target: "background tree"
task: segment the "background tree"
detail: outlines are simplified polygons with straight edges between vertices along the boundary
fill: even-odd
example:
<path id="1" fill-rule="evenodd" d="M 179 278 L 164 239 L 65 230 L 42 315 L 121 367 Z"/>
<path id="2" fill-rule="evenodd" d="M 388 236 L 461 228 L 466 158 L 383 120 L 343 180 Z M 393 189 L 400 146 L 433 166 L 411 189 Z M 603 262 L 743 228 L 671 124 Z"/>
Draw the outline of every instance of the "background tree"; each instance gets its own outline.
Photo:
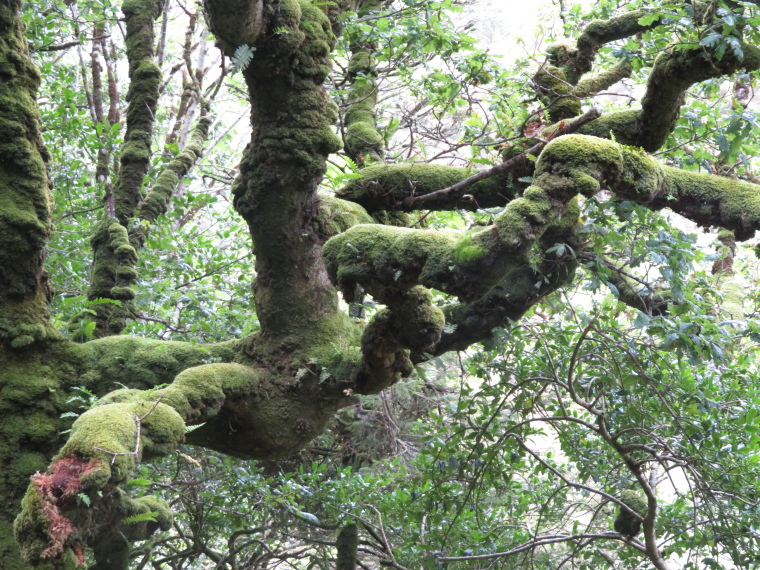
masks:
<path id="1" fill-rule="evenodd" d="M 736 241 L 751 239 L 760 222 L 760 201 L 747 153 L 754 143 L 754 116 L 747 108 L 752 75 L 760 65 L 755 2 L 600 3 L 590 14 L 561 7 L 565 33 L 525 75 L 498 68 L 466 34 L 450 33 L 452 1 L 315 3 L 308 0 L 208 0 L 203 15 L 224 57 L 212 67 L 199 12 L 150 0 L 91 5 L 28 4 L 26 40 L 18 1 L 0 3 L 0 257 L 0 346 L 3 488 L 10 501 L 0 515 L 0 553 L 7 566 L 126 568 L 130 564 L 194 564 L 202 555 L 220 567 L 265 567 L 271 560 L 297 558 L 329 565 L 337 540 L 343 567 L 366 555 L 393 566 L 501 560 L 516 567 L 578 565 L 648 564 L 667 569 L 669 557 L 711 551 L 739 566 L 754 564 L 757 512 L 755 355 L 736 337 L 756 335 L 744 319 L 739 282 L 733 278 Z M 168 503 L 142 491 L 152 480 L 134 475 L 144 460 L 169 455 L 182 441 L 241 459 L 283 460 L 323 433 L 339 409 L 353 404 L 355 421 L 366 413 L 354 395 L 378 394 L 426 363 L 479 342 L 491 343 L 463 367 L 484 380 L 478 389 L 464 383 L 452 413 L 437 412 L 436 435 L 419 435 L 415 478 L 389 477 L 386 472 L 339 478 L 334 462 L 316 463 L 281 480 L 221 458 L 220 480 L 199 493 L 244 489 L 265 507 L 256 526 L 242 508 L 234 512 L 226 539 L 200 528 L 218 504 L 192 489 L 182 495 L 190 538 L 174 523 Z M 724 228 L 714 282 L 701 275 L 693 242 L 657 213 L 665 207 L 705 227 Z M 251 139 L 238 162 L 209 155 L 237 120 L 219 100 L 238 96 L 250 102 Z M 600 111 L 583 103 L 631 75 L 646 82 L 639 108 Z M 591 286 L 607 285 L 616 298 L 584 312 L 552 294 L 570 291 L 581 265 L 589 271 Z M 254 243 L 255 269 L 238 238 L 243 228 L 212 223 L 232 176 L 231 199 Z M 554 459 L 534 449 L 540 429 L 552 429 L 564 456 Z M 403 447 L 388 398 L 363 402 L 381 408 L 390 439 Z M 336 287 L 348 303 L 360 304 L 367 294 L 378 305 L 368 317 L 340 308 Z M 176 53 L 166 30 L 180 12 L 187 31 Z M 51 90 L 40 114 L 35 103 L 40 83 L 30 44 Z M 204 193 L 187 190 L 205 144 Z M 46 248 L 63 293 L 54 300 L 43 263 Z M 255 315 L 246 315 L 242 283 L 253 271 Z M 656 489 L 677 471 L 686 483 L 669 499 Z M 711 104 L 725 77 L 736 78 L 727 104 Z M 508 491 L 489 500 L 486 482 L 500 479 Z M 93 250 L 87 259 L 67 254 L 81 248 L 86 234 Z M 431 405 L 407 406 L 410 419 L 424 414 Z M 221 87 L 229 71 L 240 72 L 227 91 Z M 208 279 L 211 285 L 199 295 L 192 285 Z M 185 322 L 215 320 L 187 332 Z M 419 392 L 437 395 L 435 386 L 421 382 Z M 326 174 L 337 195 L 319 188 Z M 160 133 L 165 152 L 151 155 Z M 120 335 L 128 326 L 148 336 Z M 243 469 L 232 485 L 222 476 Z M 192 457 L 182 469 L 204 468 Z M 416 104 L 394 95 L 407 89 Z M 54 215 L 62 231 L 51 239 Z M 437 164 L 447 158 L 465 167 Z"/>

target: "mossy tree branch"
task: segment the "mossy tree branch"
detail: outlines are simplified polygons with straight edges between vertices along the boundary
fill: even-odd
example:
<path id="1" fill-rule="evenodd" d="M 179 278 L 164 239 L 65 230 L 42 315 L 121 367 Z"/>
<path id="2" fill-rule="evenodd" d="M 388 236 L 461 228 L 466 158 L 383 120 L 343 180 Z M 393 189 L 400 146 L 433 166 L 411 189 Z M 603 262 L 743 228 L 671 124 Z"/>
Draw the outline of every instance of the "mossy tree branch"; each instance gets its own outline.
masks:
<path id="1" fill-rule="evenodd" d="M 699 46 L 695 49 L 681 49 L 681 45 L 669 48 L 658 56 L 654 62 L 640 110 L 623 111 L 605 115 L 581 129 L 580 133 L 607 138 L 653 152 L 661 147 L 674 128 L 685 93 L 692 86 L 702 81 L 731 74 L 740 70 L 751 71 L 760 68 L 760 51 L 754 46 L 743 43 L 744 58 L 740 60 L 730 53 L 722 58 L 715 57 L 705 46 Z M 547 62 L 534 77 L 539 99 L 547 106 L 551 121 L 558 121 L 579 115 L 581 111 L 580 100 L 604 89 L 630 74 L 632 68 L 625 62 L 599 75 L 580 79 L 592 69 L 597 50 L 605 44 L 643 32 L 659 25 L 658 21 L 645 25 L 639 23 L 639 19 L 647 14 L 647 10 L 635 10 L 605 21 L 594 21 L 589 24 L 576 42 L 568 41 L 559 43 L 549 48 Z M 697 17 L 715 19 L 716 15 L 707 3 L 697 2 L 696 7 Z"/>
<path id="2" fill-rule="evenodd" d="M 489 229 L 463 235 L 432 231 L 362 225 L 353 228 L 325 243 L 325 253 L 329 274 L 349 300 L 358 284 L 389 308 L 368 325 L 363 344 L 364 356 L 397 354 L 402 349 L 434 354 L 443 349 L 460 348 L 490 329 L 479 324 L 477 314 L 492 313 L 491 328 L 506 318 L 519 317 L 535 300 L 536 273 L 526 259 L 529 251 L 546 233 L 560 219 L 577 220 L 577 211 L 568 210 L 576 193 L 589 197 L 604 187 L 621 197 L 655 209 L 666 206 L 699 223 L 717 225 L 731 229 L 743 240 L 760 228 L 760 194 L 752 184 L 664 167 L 645 153 L 616 143 L 579 135 L 569 135 L 552 141 L 538 159 L 533 183 L 520 198 L 511 201 Z M 460 298 L 465 304 L 448 310 L 443 323 L 436 309 L 422 293 L 414 293 L 420 286 L 437 289 Z M 457 331 L 444 336 L 444 322 L 457 325 Z M 572 274 L 573 265 L 556 277 L 558 281 Z M 408 300 L 411 293 L 415 299 L 413 308 Z"/>
<path id="3" fill-rule="evenodd" d="M 420 206 L 405 206 L 407 198 L 422 196 L 431 196 L 425 199 L 425 207 L 436 210 L 460 209 L 474 211 L 478 209 L 502 206 L 516 197 L 527 185 L 519 182 L 516 178 L 532 174 L 533 164 L 526 160 L 524 164 L 516 166 L 514 170 L 479 181 L 468 188 L 467 195 L 471 197 L 432 194 L 461 182 L 477 173 L 471 169 L 432 164 L 415 163 L 398 165 L 378 165 L 366 167 L 359 172 L 361 177 L 348 182 L 337 194 L 340 198 L 359 204 L 372 214 L 399 209 L 411 212 Z"/>
<path id="4" fill-rule="evenodd" d="M 538 156 L 549 140 L 539 142 L 494 167 L 476 172 L 466 169 L 433 164 L 418 164 L 365 167 L 361 172 L 362 177 L 351 181 L 338 192 L 338 196 L 360 204 L 373 214 L 386 210 L 411 212 L 421 208 L 440 210 L 461 209 L 474 211 L 479 209 L 504 206 L 528 186 L 518 179 L 533 175 L 535 164 L 532 158 Z M 573 121 L 544 130 L 549 139 L 572 133 L 599 116 L 598 110 L 592 109 Z"/>
<path id="5" fill-rule="evenodd" d="M 373 54 L 377 46 L 372 42 L 356 42 L 351 45 L 352 54 L 348 64 L 348 77 L 350 84 L 348 99 L 348 108 L 343 118 L 345 130 L 344 140 L 346 153 L 358 165 L 365 165 L 383 161 L 384 141 L 377 129 L 375 110 L 378 96 L 377 81 L 377 73 L 373 59 Z M 361 2 L 356 14 L 361 17 L 381 8 L 384 0 L 370 0 Z"/>
<path id="6" fill-rule="evenodd" d="M 125 305 L 134 298 L 134 292 L 128 285 L 134 278 L 132 266 L 137 261 L 136 252 L 129 242 L 122 240 L 142 198 L 142 185 L 150 164 L 151 142 L 158 99 L 161 74 L 160 70 L 153 60 L 154 20 L 161 12 L 162 2 L 155 0 L 125 0 L 122 7 L 126 22 L 126 48 L 129 65 L 130 86 L 127 95 L 126 130 L 120 160 L 120 169 L 111 194 L 106 196 L 106 212 L 91 238 L 93 250 L 93 268 L 88 297 L 91 301 L 98 298 L 112 299 L 118 303 L 96 305 L 92 319 L 96 324 L 94 335 L 100 337 L 119 333 L 125 326 L 129 312 Z M 118 267 L 127 267 L 129 271 L 119 276 Z"/>
<path id="7" fill-rule="evenodd" d="M 204 113 L 192 131 L 182 151 L 168 163 L 159 175 L 154 185 L 132 213 L 131 222 L 139 220 L 141 224 L 128 235 L 123 224 L 116 218 L 108 216 L 101 221 L 91 239 L 94 252 L 93 274 L 87 296 L 91 299 L 111 299 L 120 303 L 96 305 L 94 319 L 96 323 L 95 336 L 100 337 L 117 334 L 123 330 L 131 313 L 129 305 L 135 295 L 133 284 L 138 272 L 134 268 L 137 261 L 137 249 L 143 245 L 145 237 L 144 224 L 153 222 L 167 211 L 171 199 L 182 180 L 201 156 L 204 144 L 207 139 L 211 121 Z"/>
<path id="8" fill-rule="evenodd" d="M 316 189 L 324 174 L 326 156 L 341 147 L 332 129 L 338 113 L 322 85 L 331 68 L 330 53 L 334 43 L 331 21 L 321 8 L 304 1 L 266 2 L 264 13 L 268 30 L 286 29 L 287 33 L 275 33 L 261 38 L 255 43 L 256 55 L 245 72 L 252 108 L 252 139 L 245 151 L 239 177 L 233 185 L 234 206 L 248 223 L 255 247 L 257 276 L 254 285 L 254 296 L 258 317 L 267 336 L 295 334 L 337 313 L 337 298 L 324 270 L 320 249 L 322 238 L 318 232 L 319 199 Z"/>
<path id="9" fill-rule="evenodd" d="M 658 23 L 643 25 L 639 23 L 640 18 L 648 14 L 648 10 L 634 10 L 606 20 L 596 20 L 588 24 L 575 42 L 569 41 L 559 43 L 549 48 L 549 63 L 560 70 L 570 84 L 574 86 L 578 84 L 583 75 L 591 71 L 598 49 L 607 43 L 629 37 L 655 27 Z"/>
<path id="10" fill-rule="evenodd" d="M 546 108 L 551 122 L 557 122 L 579 116 L 582 112 L 581 101 L 605 90 L 622 79 L 629 77 L 633 70 L 632 66 L 626 62 L 622 62 L 617 65 L 601 73 L 583 79 L 575 86 L 568 82 L 564 70 L 551 65 L 544 65 L 533 78 L 534 83 L 538 91 L 539 98 Z"/>

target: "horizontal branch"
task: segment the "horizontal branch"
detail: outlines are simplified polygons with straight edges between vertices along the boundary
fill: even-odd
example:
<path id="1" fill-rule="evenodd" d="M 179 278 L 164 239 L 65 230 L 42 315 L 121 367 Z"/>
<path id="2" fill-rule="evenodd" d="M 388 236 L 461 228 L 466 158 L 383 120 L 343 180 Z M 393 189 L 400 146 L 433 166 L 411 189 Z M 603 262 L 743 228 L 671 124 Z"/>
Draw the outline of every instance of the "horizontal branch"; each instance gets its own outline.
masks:
<path id="1" fill-rule="evenodd" d="M 519 546 L 508 551 L 478 555 L 447 557 L 437 557 L 438 561 L 443 562 L 485 560 L 507 557 L 543 546 L 551 544 L 592 539 L 593 540 L 615 540 L 623 542 L 633 545 L 642 552 L 646 552 L 645 548 L 636 541 L 615 532 L 607 532 L 603 533 L 584 533 L 572 535 L 547 535 L 537 537 Z"/>
<path id="2" fill-rule="evenodd" d="M 426 195 L 409 197 L 402 204 L 404 210 L 425 208 L 425 202 L 443 198 L 447 200 L 457 198 L 468 188 L 480 181 L 511 171 L 528 160 L 528 156 L 538 156 L 550 140 L 564 135 L 575 132 L 583 126 L 601 116 L 597 109 L 593 108 L 569 123 L 562 123 L 557 130 L 553 132 L 549 139 L 539 142 L 529 149 L 492 168 L 481 171 L 451 186 Z"/>

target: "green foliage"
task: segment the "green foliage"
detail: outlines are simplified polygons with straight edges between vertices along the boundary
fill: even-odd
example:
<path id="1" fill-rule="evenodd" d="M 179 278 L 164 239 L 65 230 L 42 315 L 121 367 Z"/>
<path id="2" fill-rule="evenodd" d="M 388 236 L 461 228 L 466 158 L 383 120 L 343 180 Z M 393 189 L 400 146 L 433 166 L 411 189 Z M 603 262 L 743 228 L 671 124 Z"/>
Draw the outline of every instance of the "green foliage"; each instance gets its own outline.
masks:
<path id="1" fill-rule="evenodd" d="M 137 524 L 143 522 L 156 522 L 156 516 L 160 513 L 156 512 L 148 512 L 146 513 L 142 513 L 127 517 L 122 519 L 122 523 L 128 525 L 132 525 Z"/>
<path id="2" fill-rule="evenodd" d="M 232 65 L 230 69 L 230 73 L 237 73 L 245 70 L 253 59 L 256 49 L 254 46 L 242 45 L 237 47 L 233 56 L 232 57 Z"/>

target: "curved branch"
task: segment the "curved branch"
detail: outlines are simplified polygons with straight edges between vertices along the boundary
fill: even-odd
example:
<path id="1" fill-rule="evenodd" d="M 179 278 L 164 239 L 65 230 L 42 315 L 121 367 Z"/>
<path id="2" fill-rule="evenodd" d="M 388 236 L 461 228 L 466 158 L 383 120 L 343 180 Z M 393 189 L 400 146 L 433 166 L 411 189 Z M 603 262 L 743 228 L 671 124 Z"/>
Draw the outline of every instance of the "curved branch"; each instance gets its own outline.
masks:
<path id="1" fill-rule="evenodd" d="M 527 254 L 539 239 L 546 250 L 551 244 L 566 242 L 578 218 L 577 204 L 569 200 L 577 194 L 591 196 L 603 187 L 622 197 L 656 210 L 666 206 L 699 223 L 728 227 L 744 240 L 760 228 L 760 194 L 756 185 L 662 166 L 644 152 L 611 142 L 579 135 L 570 135 L 551 141 L 538 160 L 533 185 L 519 198 L 512 201 L 489 229 L 459 236 L 451 233 L 361 224 L 326 242 L 324 250 L 329 275 L 349 301 L 358 284 L 387 307 L 368 327 L 363 340 L 363 353 L 391 358 L 397 366 L 406 348 L 417 353 L 414 360 L 425 360 L 427 355 L 465 347 L 488 336 L 490 330 L 510 318 L 517 319 L 546 291 L 554 290 L 572 278 L 576 260 L 550 260 L 540 273 L 530 265 Z M 415 292 L 415 304 L 408 305 L 409 294 L 421 285 L 457 296 L 465 303 L 443 308 L 447 330 L 427 296 Z M 643 300 L 628 282 L 620 281 L 623 298 L 634 304 Z M 643 309 L 661 310 L 664 299 L 653 305 L 641 304 Z"/>
<path id="2" fill-rule="evenodd" d="M 548 49 L 550 64 L 559 68 L 570 85 L 577 85 L 583 75 L 591 70 L 597 52 L 600 47 L 607 43 L 632 36 L 657 26 L 657 22 L 647 25 L 639 24 L 639 19 L 650 12 L 646 10 L 636 10 L 605 20 L 596 20 L 588 24 L 575 43 L 570 41 L 559 43 Z"/>
<path id="3" fill-rule="evenodd" d="M 760 48 L 743 43 L 744 57 L 741 61 L 733 56 L 726 55 L 722 60 L 718 60 L 703 50 L 670 50 L 658 56 L 652 69 L 640 110 L 630 110 L 607 114 L 580 129 L 579 133 L 605 138 L 611 138 L 623 144 L 640 147 L 649 152 L 654 152 L 662 146 L 673 129 L 679 114 L 684 94 L 692 85 L 708 79 L 729 75 L 742 69 L 750 71 L 760 68 Z"/>

